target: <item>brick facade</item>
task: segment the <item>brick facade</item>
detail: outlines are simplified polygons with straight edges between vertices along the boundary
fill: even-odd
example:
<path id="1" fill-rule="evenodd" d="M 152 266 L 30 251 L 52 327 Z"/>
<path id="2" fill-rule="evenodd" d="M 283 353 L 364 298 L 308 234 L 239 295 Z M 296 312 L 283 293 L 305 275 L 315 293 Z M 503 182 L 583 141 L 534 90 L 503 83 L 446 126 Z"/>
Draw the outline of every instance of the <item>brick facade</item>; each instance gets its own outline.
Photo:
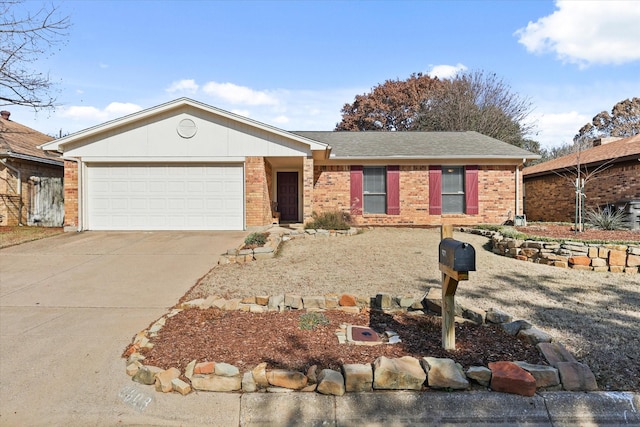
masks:
<path id="1" fill-rule="evenodd" d="M 263 157 L 246 157 L 245 162 L 245 192 L 246 226 L 249 227 L 266 225 L 272 223 L 272 201 L 270 192 L 272 177 L 272 169 L 270 163 Z"/>
<path id="2" fill-rule="evenodd" d="M 64 163 L 64 188 L 65 212 L 64 227 L 73 228 L 78 226 L 79 216 L 79 207 L 78 170 L 78 163 L 73 161 L 65 160 Z"/>
<path id="3" fill-rule="evenodd" d="M 574 185 L 575 175 L 559 176 L 553 173 L 549 173 L 541 176 L 525 178 L 525 212 L 528 220 L 537 221 L 562 222 L 571 222 L 575 220 L 575 190 Z M 626 162 L 617 163 L 597 174 L 585 184 L 585 206 L 593 208 L 623 200 L 640 199 L 640 162 L 634 160 Z"/>
<path id="4" fill-rule="evenodd" d="M 359 225 L 433 225 L 445 223 L 460 225 L 469 225 L 481 223 L 502 223 L 515 215 L 515 166 L 485 166 L 479 167 L 478 179 L 479 197 L 479 215 L 452 214 L 436 215 L 429 215 L 429 167 L 425 165 L 401 165 L 400 170 L 400 215 L 372 214 L 352 215 L 353 220 Z M 350 165 L 324 165 L 314 167 L 314 180 L 313 205 L 317 212 L 336 210 L 351 211 L 350 188 Z"/>
<path id="5" fill-rule="evenodd" d="M 5 226 L 16 226 L 20 224 L 26 225 L 29 213 L 32 212 L 31 199 L 31 195 L 34 190 L 33 185 L 29 180 L 30 177 L 47 177 L 60 178 L 64 175 L 61 167 L 47 164 L 28 161 L 12 160 L 10 165 L 20 171 L 21 179 L 21 197 L 19 194 L 17 186 L 18 182 L 16 173 L 3 165 L 0 165 L 0 225 Z"/>

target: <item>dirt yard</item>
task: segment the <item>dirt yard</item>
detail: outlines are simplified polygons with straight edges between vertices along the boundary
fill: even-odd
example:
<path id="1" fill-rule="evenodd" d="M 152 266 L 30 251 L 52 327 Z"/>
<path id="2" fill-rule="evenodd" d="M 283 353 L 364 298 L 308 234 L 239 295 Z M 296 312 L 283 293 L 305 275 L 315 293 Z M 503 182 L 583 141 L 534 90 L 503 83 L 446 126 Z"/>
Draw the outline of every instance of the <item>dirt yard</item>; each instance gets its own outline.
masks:
<path id="1" fill-rule="evenodd" d="M 62 227 L 42 227 L 20 226 L 0 226 L 0 248 L 2 248 L 16 245 L 30 241 L 37 240 L 63 233 L 64 232 Z"/>
<path id="2" fill-rule="evenodd" d="M 640 275 L 576 271 L 524 262 L 496 255 L 487 250 L 488 238 L 456 232 L 454 237 L 472 244 L 476 249 L 478 271 L 470 273 L 470 280 L 460 284 L 456 296 L 459 303 L 484 309 L 496 307 L 509 312 L 517 319 L 526 319 L 552 335 L 592 369 L 602 390 L 639 390 L 640 366 Z M 331 293 L 348 293 L 365 296 L 374 296 L 379 292 L 420 297 L 431 287 L 440 287 L 437 250 L 440 237 L 438 229 L 379 229 L 370 229 L 353 237 L 295 239 L 284 243 L 277 258 L 242 265 L 232 264 L 215 267 L 183 299 L 190 299 L 214 294 L 228 298 L 289 293 L 304 295 L 321 295 Z"/>

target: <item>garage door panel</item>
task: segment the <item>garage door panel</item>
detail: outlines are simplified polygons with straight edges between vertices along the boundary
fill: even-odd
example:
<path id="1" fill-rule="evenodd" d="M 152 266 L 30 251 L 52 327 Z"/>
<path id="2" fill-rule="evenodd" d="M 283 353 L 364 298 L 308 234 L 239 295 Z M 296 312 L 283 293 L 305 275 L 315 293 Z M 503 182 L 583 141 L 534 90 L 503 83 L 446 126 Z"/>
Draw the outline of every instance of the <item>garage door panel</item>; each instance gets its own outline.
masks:
<path id="1" fill-rule="evenodd" d="M 87 208 L 89 229 L 104 230 L 241 230 L 244 224 L 243 217 L 244 201 L 243 170 L 241 165 L 178 165 L 164 166 L 142 165 L 112 165 L 89 165 L 87 175 L 88 189 Z"/>

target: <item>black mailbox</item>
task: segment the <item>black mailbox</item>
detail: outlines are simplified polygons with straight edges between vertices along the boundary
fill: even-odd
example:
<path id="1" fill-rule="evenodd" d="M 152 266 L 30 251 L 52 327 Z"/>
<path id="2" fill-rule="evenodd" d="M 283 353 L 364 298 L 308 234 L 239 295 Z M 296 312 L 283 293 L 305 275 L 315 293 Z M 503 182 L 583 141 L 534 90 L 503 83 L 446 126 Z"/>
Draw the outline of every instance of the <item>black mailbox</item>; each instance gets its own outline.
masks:
<path id="1" fill-rule="evenodd" d="M 439 245 L 439 262 L 454 271 L 461 272 L 476 271 L 475 262 L 475 250 L 473 246 L 468 243 L 463 242 L 450 238 L 444 238 Z"/>

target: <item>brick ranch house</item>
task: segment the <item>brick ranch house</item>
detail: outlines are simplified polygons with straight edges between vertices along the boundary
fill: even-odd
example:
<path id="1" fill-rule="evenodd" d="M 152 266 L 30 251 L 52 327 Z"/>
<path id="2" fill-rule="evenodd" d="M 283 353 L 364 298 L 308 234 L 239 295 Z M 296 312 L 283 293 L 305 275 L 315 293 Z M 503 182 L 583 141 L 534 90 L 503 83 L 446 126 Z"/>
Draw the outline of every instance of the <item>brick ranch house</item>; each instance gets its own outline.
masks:
<path id="1" fill-rule="evenodd" d="M 34 225 L 55 226 L 62 226 L 64 210 L 62 187 L 63 163 L 58 153 L 44 152 L 38 146 L 54 139 L 53 138 L 11 120 L 9 111 L 3 110 L 0 114 L 0 226 Z"/>
<path id="2" fill-rule="evenodd" d="M 349 211 L 356 223 L 362 225 L 408 225 L 501 223 L 522 211 L 522 169 L 524 161 L 538 156 L 519 148 L 474 132 L 289 132 L 186 98 L 181 98 L 68 136 L 42 145 L 41 149 L 61 152 L 65 163 L 65 227 L 70 230 L 238 230 L 269 225 L 279 216 L 281 221 L 306 222 L 317 212 L 332 210 Z"/>
<path id="3" fill-rule="evenodd" d="M 583 166 L 582 171 L 593 171 L 603 165 L 602 170 L 585 184 L 585 206 L 593 208 L 614 204 L 631 212 L 636 205 L 640 216 L 640 134 L 623 139 L 609 138 L 596 141 L 596 146 L 580 152 L 580 162 Z M 577 154 L 571 154 L 546 162 L 524 168 L 525 212 L 528 220 L 554 222 L 573 222 L 575 218 L 575 188 L 572 183 L 576 175 Z M 640 227 L 636 219 L 636 228 Z M 564 176 L 572 177 L 571 181 Z"/>

